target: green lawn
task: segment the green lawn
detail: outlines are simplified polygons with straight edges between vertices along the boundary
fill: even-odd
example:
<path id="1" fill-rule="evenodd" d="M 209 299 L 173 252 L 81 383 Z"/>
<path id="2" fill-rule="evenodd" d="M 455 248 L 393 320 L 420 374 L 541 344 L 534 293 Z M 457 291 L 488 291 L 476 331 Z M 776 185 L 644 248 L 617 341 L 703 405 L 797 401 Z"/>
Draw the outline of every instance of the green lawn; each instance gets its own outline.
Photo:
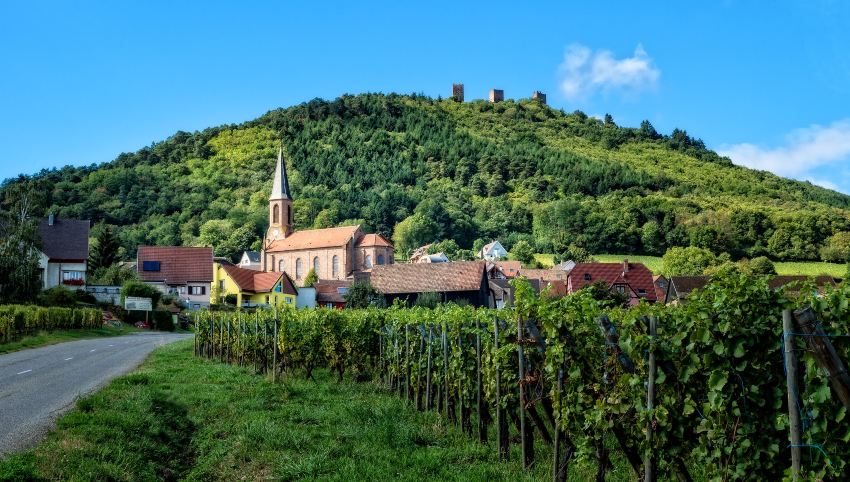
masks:
<path id="1" fill-rule="evenodd" d="M 132 332 L 139 331 L 136 327 L 125 326 L 120 329 L 109 327 L 94 329 L 59 330 L 50 332 L 42 331 L 34 335 L 26 336 L 8 343 L 0 343 L 0 354 L 12 352 L 24 349 L 89 338 L 107 337 L 124 335 Z"/>
<path id="2" fill-rule="evenodd" d="M 542 442 L 537 444 L 539 463 L 526 472 L 521 469 L 518 444 L 513 442 L 510 462 L 497 462 L 493 444 L 485 447 L 459 431 L 434 412 L 418 412 L 373 383 L 337 382 L 326 372 L 320 371 L 315 382 L 294 375 L 275 385 L 246 369 L 192 357 L 192 341 L 182 341 L 157 349 L 136 373 L 115 380 L 99 393 L 79 401 L 75 410 L 60 418 L 57 429 L 38 447 L 0 462 L 0 480 L 346 480 L 468 480 L 545 480 L 550 478 L 550 451 Z M 634 472 L 615 452 L 614 467 L 607 480 L 634 480 Z M 586 461 L 575 464 L 570 480 L 592 480 L 596 466 Z"/>
<path id="3" fill-rule="evenodd" d="M 845 277 L 847 270 L 846 265 L 842 264 L 819 262 L 774 262 L 778 274 L 783 275 L 799 275 L 814 276 L 824 274 L 830 275 L 837 278 L 841 278 Z M 653 256 L 625 255 L 619 254 L 596 254 L 592 257 L 599 262 L 620 262 L 624 259 L 634 262 L 639 262 L 644 264 L 654 273 L 659 273 L 661 270 L 661 257 Z M 535 254 L 535 259 L 543 265 L 548 267 L 553 265 L 554 254 Z"/>

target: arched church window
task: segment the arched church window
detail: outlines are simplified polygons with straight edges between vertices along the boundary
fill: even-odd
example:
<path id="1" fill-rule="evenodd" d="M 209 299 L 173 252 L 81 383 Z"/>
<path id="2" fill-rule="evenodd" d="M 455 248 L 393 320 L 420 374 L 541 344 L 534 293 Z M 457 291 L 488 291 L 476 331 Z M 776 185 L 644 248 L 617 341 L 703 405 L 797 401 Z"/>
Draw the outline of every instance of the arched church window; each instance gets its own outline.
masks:
<path id="1" fill-rule="evenodd" d="M 285 260 L 281 259 L 279 262 L 279 267 L 278 271 L 281 272 L 285 271 Z"/>
<path id="2" fill-rule="evenodd" d="M 366 254 L 364 264 L 367 269 L 372 267 L 372 259 L 371 255 Z"/>
<path id="3" fill-rule="evenodd" d="M 272 268 L 272 270 L 275 265 L 275 257 L 276 256 L 272 255 L 270 264 Z"/>
<path id="4" fill-rule="evenodd" d="M 339 257 L 338 255 L 334 255 L 332 259 L 332 277 L 334 278 L 338 278 L 339 276 Z"/>
<path id="5" fill-rule="evenodd" d="M 383 265 L 385 262 L 384 256 L 382 254 L 378 254 L 377 257 L 377 264 L 379 265 Z"/>
<path id="6" fill-rule="evenodd" d="M 313 269 L 317 276 L 319 274 L 319 270 L 320 266 L 319 263 L 319 259 L 317 256 L 313 258 Z"/>
<path id="7" fill-rule="evenodd" d="M 300 257 L 296 259 L 296 268 L 295 266 L 296 274 L 296 279 L 301 279 L 303 274 L 303 263 L 301 258 Z"/>
<path id="8" fill-rule="evenodd" d="M 279 206 L 280 205 L 276 204 L 273 207 L 273 224 L 280 224 L 280 217 Z"/>

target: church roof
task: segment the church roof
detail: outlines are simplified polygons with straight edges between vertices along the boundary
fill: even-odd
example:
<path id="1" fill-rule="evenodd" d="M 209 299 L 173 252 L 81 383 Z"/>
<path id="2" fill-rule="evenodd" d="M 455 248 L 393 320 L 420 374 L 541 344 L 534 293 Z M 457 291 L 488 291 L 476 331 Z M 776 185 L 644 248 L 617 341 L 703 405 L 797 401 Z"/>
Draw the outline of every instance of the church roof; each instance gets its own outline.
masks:
<path id="1" fill-rule="evenodd" d="M 368 247 L 377 246 L 394 247 L 387 239 L 382 236 L 378 234 L 366 234 L 358 241 L 357 246 L 360 247 Z"/>
<path id="2" fill-rule="evenodd" d="M 275 240 L 270 243 L 266 249 L 269 252 L 275 252 L 340 247 L 346 245 L 360 228 L 358 224 L 357 226 L 350 226 L 331 228 L 297 231 L 283 239 Z"/>
<path id="3" fill-rule="evenodd" d="M 276 165 L 270 200 L 285 199 L 291 199 L 285 164 L 282 157 L 282 148 L 281 146 Z"/>

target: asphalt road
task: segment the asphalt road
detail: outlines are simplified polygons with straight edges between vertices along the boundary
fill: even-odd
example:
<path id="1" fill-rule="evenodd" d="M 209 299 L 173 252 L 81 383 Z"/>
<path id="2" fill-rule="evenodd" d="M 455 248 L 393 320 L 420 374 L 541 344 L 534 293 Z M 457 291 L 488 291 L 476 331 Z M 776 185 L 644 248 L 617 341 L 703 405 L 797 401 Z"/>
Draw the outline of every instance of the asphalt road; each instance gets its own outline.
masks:
<path id="1" fill-rule="evenodd" d="M 58 416 L 71 407 L 77 398 L 93 392 L 105 385 L 108 381 L 137 367 L 154 348 L 193 335 L 156 333 L 136 333 L 124 336 L 74 341 L 0 355 L 0 455 L 25 449 L 34 445 L 53 427 Z"/>

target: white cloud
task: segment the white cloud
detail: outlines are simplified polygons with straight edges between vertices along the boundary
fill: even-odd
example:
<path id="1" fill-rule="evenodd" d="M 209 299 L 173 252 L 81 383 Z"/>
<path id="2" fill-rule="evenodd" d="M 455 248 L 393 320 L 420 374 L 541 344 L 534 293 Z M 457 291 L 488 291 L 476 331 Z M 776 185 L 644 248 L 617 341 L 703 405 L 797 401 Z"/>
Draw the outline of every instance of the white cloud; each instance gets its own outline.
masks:
<path id="1" fill-rule="evenodd" d="M 727 156 L 737 164 L 757 169 L 767 170 L 780 175 L 799 178 L 811 177 L 811 171 L 817 167 L 833 165 L 850 158 L 850 119 L 844 119 L 833 123 L 827 127 L 816 125 L 794 131 L 787 135 L 785 145 L 771 148 L 746 143 L 721 146 L 718 150 L 721 155 Z M 826 182 L 834 186 L 831 181 L 810 181 L 822 185 Z"/>
<path id="2" fill-rule="evenodd" d="M 615 59 L 613 53 L 607 50 L 593 50 L 581 44 L 573 44 L 567 47 L 563 61 L 559 67 L 560 83 L 560 90 L 568 100 L 575 100 L 584 98 L 599 92 L 607 93 L 611 92 L 634 93 L 655 87 L 661 73 L 640 44 L 636 47 L 633 56 L 621 59 Z"/>
<path id="3" fill-rule="evenodd" d="M 841 192 L 840 187 L 835 183 L 828 180 L 811 178 L 806 178 L 806 180 L 810 182 L 815 185 L 836 191 Z"/>

